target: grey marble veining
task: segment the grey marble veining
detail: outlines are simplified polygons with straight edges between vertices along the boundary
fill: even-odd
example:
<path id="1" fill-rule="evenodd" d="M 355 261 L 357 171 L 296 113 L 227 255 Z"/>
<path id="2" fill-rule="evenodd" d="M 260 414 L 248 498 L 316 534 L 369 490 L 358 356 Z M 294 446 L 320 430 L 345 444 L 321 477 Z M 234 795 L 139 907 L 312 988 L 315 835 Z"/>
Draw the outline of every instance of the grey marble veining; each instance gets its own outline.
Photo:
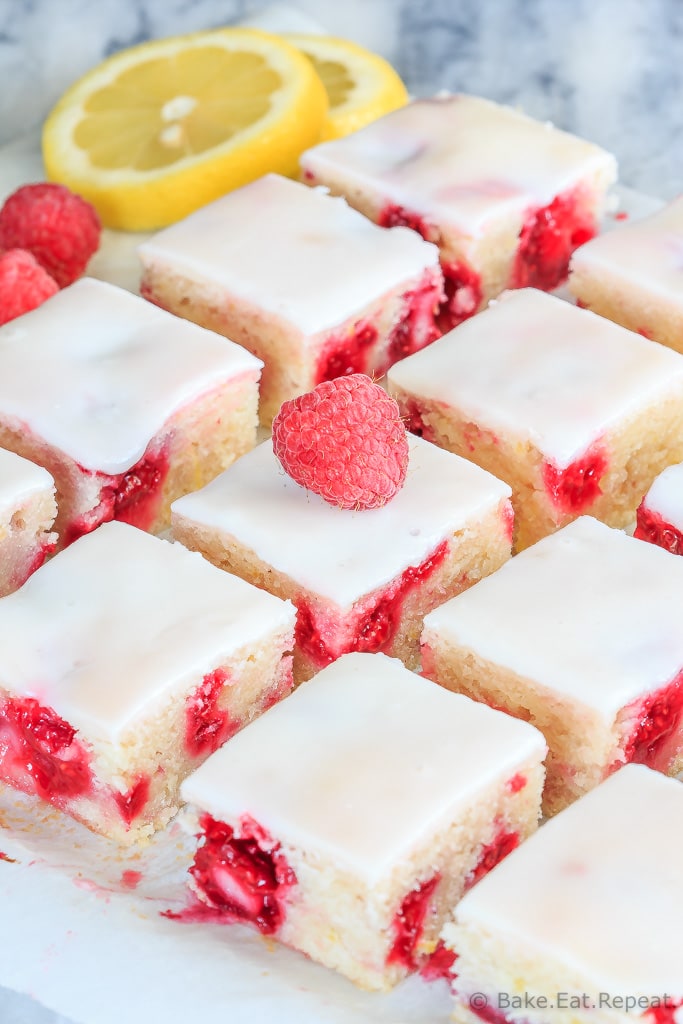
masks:
<path id="1" fill-rule="evenodd" d="M 346 35 L 383 53 L 395 63 L 413 93 L 425 95 L 443 88 L 468 91 L 522 106 L 526 111 L 603 144 L 619 157 L 623 182 L 666 198 L 681 191 L 683 174 L 683 2 L 676 0 L 342 0 L 298 0 L 296 6 L 335 34 Z M 61 93 L 76 77 L 107 55 L 148 38 L 212 27 L 252 14 L 264 5 L 261 0 L 0 0 L 0 143 L 39 124 Z"/>

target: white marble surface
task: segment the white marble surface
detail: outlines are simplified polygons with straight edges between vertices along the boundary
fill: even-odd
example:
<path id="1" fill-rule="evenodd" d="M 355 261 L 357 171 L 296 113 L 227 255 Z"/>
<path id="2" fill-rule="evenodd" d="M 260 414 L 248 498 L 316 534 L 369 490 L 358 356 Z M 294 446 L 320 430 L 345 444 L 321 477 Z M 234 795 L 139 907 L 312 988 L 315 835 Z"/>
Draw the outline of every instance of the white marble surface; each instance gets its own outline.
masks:
<path id="1" fill-rule="evenodd" d="M 295 0 L 298 8 L 337 35 L 346 35 L 387 55 L 396 65 L 414 94 L 425 94 L 441 88 L 464 90 L 520 105 L 531 114 L 552 121 L 612 149 L 621 161 L 622 181 L 644 191 L 670 198 L 681 190 L 683 159 L 683 3 L 679 0 L 495 0 L 311 0 Z M 265 0 L 0 0 L 0 143 L 39 124 L 58 96 L 79 74 L 113 51 L 151 37 L 217 26 L 258 12 Z"/>

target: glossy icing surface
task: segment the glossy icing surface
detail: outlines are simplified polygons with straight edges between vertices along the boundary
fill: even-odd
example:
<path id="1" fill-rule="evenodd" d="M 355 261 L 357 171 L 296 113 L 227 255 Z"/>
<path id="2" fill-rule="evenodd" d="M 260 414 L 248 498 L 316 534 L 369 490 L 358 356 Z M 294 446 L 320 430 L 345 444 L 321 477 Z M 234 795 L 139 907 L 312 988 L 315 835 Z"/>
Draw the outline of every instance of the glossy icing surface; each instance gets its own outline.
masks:
<path id="1" fill-rule="evenodd" d="M 54 490 L 54 483 L 52 477 L 45 469 L 11 452 L 0 448 L 0 515 L 9 512 L 24 500 L 37 493 Z"/>
<path id="2" fill-rule="evenodd" d="M 600 273 L 601 269 L 622 278 L 625 284 L 637 290 L 642 288 L 679 305 L 683 305 L 683 196 L 649 216 L 622 225 L 594 239 L 578 250 L 572 258 L 572 267 L 583 273 Z"/>
<path id="3" fill-rule="evenodd" d="M 409 465 L 405 484 L 393 499 L 381 508 L 356 512 L 339 509 L 298 485 L 283 471 L 268 440 L 242 458 L 203 489 L 179 499 L 172 506 L 173 516 L 197 523 L 253 551 L 263 561 L 295 580 L 298 584 L 344 608 L 371 591 L 386 584 L 408 567 L 420 565 L 445 538 L 496 507 L 510 495 L 510 487 L 471 463 L 418 438 L 409 437 Z"/>
<path id="4" fill-rule="evenodd" d="M 534 445 L 560 468 L 569 465 L 614 425 L 657 400 L 676 396 L 683 401 L 683 359 L 679 354 L 651 342 L 603 318 L 532 288 L 511 292 L 422 351 L 401 361 L 388 371 L 389 383 L 417 396 L 453 407 L 476 425 Z"/>
<path id="5" fill-rule="evenodd" d="M 364 188 L 439 224 L 464 232 L 481 233 L 493 218 L 511 213 L 523 214 L 529 207 L 545 206 L 558 194 L 572 187 L 582 177 L 605 167 L 613 178 L 617 174 L 614 159 L 601 148 L 509 108 L 475 96 L 441 94 L 433 98 L 416 101 L 344 139 L 321 144 L 303 155 L 301 165 L 325 182 L 327 173 L 336 180 L 346 177 L 350 186 Z"/>
<path id="6" fill-rule="evenodd" d="M 431 612 L 424 621 L 430 644 L 435 636 L 477 652 L 481 657 L 594 709 L 610 723 L 620 709 L 648 691 L 661 688 L 683 670 L 683 633 L 680 627 L 681 598 L 683 594 L 683 560 L 585 516 L 522 552 L 487 579 Z"/>
<path id="7" fill-rule="evenodd" d="M 683 531 L 683 463 L 666 468 L 654 481 L 644 499 L 645 508 L 658 513 L 666 523 L 672 525 L 677 529 Z"/>
<path id="8" fill-rule="evenodd" d="M 230 741 L 183 784 L 183 798 L 222 821 L 249 815 L 281 842 L 329 856 L 374 883 L 440 826 L 444 826 L 499 780 L 501 786 L 525 760 L 545 757 L 545 741 L 534 727 L 439 687 L 408 671 L 400 662 L 380 654 L 348 654 L 334 662 Z"/>
<path id="9" fill-rule="evenodd" d="M 438 265 L 438 249 L 402 227 L 385 232 L 347 205 L 344 199 L 330 197 L 324 189 L 313 189 L 271 173 L 253 183 L 227 195 L 152 237 L 138 249 L 144 265 L 165 269 L 223 288 L 230 299 L 244 300 L 309 336 L 335 326 L 399 285 Z"/>
<path id="10" fill-rule="evenodd" d="M 142 299 L 112 285 L 86 278 L 76 282 L 30 313 L 0 327 L 0 419 L 16 427 L 27 429 L 66 453 L 84 468 L 113 474 L 124 472 L 140 459 L 151 439 L 177 410 L 224 381 L 245 373 L 256 374 L 262 364 L 254 356 L 227 340 L 157 308 Z"/>
<path id="11" fill-rule="evenodd" d="M 680 783 L 642 766 L 627 766 L 543 826 L 465 896 L 456 910 L 456 922 L 506 938 L 511 953 L 517 943 L 527 950 L 536 951 L 541 963 L 548 958 L 580 974 L 598 990 L 616 996 L 683 997 L 680 951 L 676 940 L 683 915 L 683 865 L 679 854 L 683 843 L 683 788 Z M 551 982 L 562 987 L 562 977 L 554 977 Z"/>
<path id="12" fill-rule="evenodd" d="M 202 557 L 122 523 L 111 522 L 78 540 L 37 571 L 21 589 L 0 602 L 0 679 L 14 695 L 35 697 L 89 737 L 113 740 L 120 738 L 140 714 L 148 713 L 170 693 L 183 693 L 185 684 L 207 673 L 243 646 L 261 641 L 278 629 L 294 625 L 293 606 L 210 565 Z"/>

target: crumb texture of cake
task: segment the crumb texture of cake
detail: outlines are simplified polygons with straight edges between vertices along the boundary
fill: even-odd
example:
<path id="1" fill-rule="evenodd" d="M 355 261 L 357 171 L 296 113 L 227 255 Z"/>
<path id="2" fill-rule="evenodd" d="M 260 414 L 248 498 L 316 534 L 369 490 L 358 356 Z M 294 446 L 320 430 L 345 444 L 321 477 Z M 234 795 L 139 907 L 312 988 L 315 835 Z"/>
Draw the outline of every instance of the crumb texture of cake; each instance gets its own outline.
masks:
<path id="1" fill-rule="evenodd" d="M 15 593 L 0 601 L 0 781 L 50 802 L 92 829 L 126 844 L 163 827 L 178 809 L 180 781 L 222 743 L 292 688 L 293 606 L 220 571 L 194 553 L 123 523 L 111 522 L 75 542 L 42 567 Z"/>
<path id="2" fill-rule="evenodd" d="M 31 574 L 39 568 L 56 547 L 57 535 L 51 531 L 57 512 L 54 481 L 47 471 L 12 452 L 0 449 L 0 598 L 19 588 Z"/>
<path id="3" fill-rule="evenodd" d="M 654 481 L 638 508 L 634 537 L 659 545 L 674 554 L 683 555 L 683 462 L 666 468 Z"/>
<path id="4" fill-rule="evenodd" d="M 430 961 L 442 927 L 462 893 L 538 827 L 545 743 L 535 728 L 458 695 L 450 694 L 382 654 L 348 654 L 323 670 L 211 757 L 183 783 L 182 795 L 189 805 L 186 824 L 200 839 L 189 882 L 193 894 L 186 919 L 196 919 L 198 901 L 216 920 L 244 922 L 344 974 L 365 989 L 386 989 Z"/>
<path id="5" fill-rule="evenodd" d="M 508 293 L 475 318 L 426 349 L 396 364 L 388 373 L 389 392 L 397 399 L 408 428 L 440 446 L 473 460 L 512 486 L 515 512 L 515 544 L 518 551 L 585 513 L 618 528 L 633 523 L 639 501 L 662 469 L 683 459 L 683 360 L 679 355 L 565 301 L 531 288 Z"/>
<path id="6" fill-rule="evenodd" d="M 475 313 L 504 289 L 530 286 L 550 291 L 566 280 L 571 252 L 596 235 L 607 189 L 616 181 L 616 161 L 602 148 L 511 109 L 476 96 L 446 94 L 417 100 L 344 139 L 319 144 L 301 157 L 302 178 L 310 185 L 323 184 L 382 226 L 406 225 L 439 246 L 446 285 L 446 298 L 440 317 L 442 328 L 449 329 Z"/>
<path id="7" fill-rule="evenodd" d="M 343 654 L 355 651 L 390 654 L 416 669 L 419 658 L 419 638 L 425 613 L 499 567 L 511 555 L 511 512 L 508 486 L 477 467 L 416 437 L 409 440 L 409 462 L 404 487 L 381 508 L 359 511 L 337 508 L 303 488 L 285 474 L 267 440 L 245 456 L 203 490 L 175 501 L 172 512 L 172 534 L 189 548 L 200 551 L 209 561 L 283 598 L 290 598 L 298 609 L 294 669 L 298 683 Z"/>
<path id="8" fill-rule="evenodd" d="M 626 762 L 638 762 L 673 776 L 683 770 L 683 633 L 679 625 L 683 592 L 683 561 L 654 546 L 643 543 L 590 517 L 583 517 L 520 554 L 474 588 L 439 607 L 426 617 L 422 639 L 422 671 L 430 679 L 529 721 L 544 733 L 549 747 L 544 813 L 550 815 L 565 807 Z"/>
<path id="9" fill-rule="evenodd" d="M 453 954 L 454 1020 L 462 1024 L 512 1024 L 523 1020 L 533 1024 L 665 1024 L 675 1024 L 677 1011 L 683 1004 L 683 976 L 677 939 L 683 909 L 683 878 L 679 856 L 683 841 L 683 786 L 642 766 L 627 766 L 543 827 L 464 897 L 455 911 L 455 922 L 444 927 L 445 944 Z"/>
<path id="10" fill-rule="evenodd" d="M 683 353 L 683 197 L 679 198 L 647 217 L 623 224 L 599 236 L 577 250 L 571 261 L 569 288 L 581 305 L 635 332 Z"/>
<path id="11" fill-rule="evenodd" d="M 91 279 L 83 279 L 63 290 L 37 309 L 0 328 L 0 445 L 45 467 L 55 480 L 59 513 L 55 525 L 62 546 L 114 518 L 154 533 L 168 527 L 171 500 L 204 484 L 256 443 L 258 386 L 261 363 L 238 345 L 172 316 L 120 288 Z"/>
<path id="12" fill-rule="evenodd" d="M 222 198 L 151 238 L 138 248 L 143 266 L 141 294 L 160 306 L 238 342 L 265 362 L 260 393 L 260 418 L 268 426 L 284 401 L 311 390 L 316 384 L 354 371 L 380 376 L 391 363 L 427 345 L 441 334 L 434 321 L 442 296 L 443 283 L 437 248 L 404 229 L 386 233 L 350 207 L 343 199 L 330 197 L 325 189 L 311 189 L 273 173 Z"/>

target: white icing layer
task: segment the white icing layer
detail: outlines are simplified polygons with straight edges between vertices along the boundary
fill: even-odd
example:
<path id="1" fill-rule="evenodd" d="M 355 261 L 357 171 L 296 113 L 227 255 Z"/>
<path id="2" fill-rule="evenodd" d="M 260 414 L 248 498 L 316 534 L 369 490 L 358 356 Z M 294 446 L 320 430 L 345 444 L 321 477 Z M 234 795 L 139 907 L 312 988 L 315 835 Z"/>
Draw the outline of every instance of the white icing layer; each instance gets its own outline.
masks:
<path id="1" fill-rule="evenodd" d="M 487 579 L 426 615 L 425 639 L 432 644 L 442 640 L 474 651 L 482 658 L 597 711 L 609 724 L 622 707 L 644 694 L 665 685 L 683 670 L 683 631 L 680 624 L 683 593 L 683 560 L 653 545 L 632 538 L 589 517 L 581 518 L 522 552 Z"/>
<path id="2" fill-rule="evenodd" d="M 151 713 L 169 693 L 182 693 L 184 687 L 244 647 L 262 642 L 276 631 L 294 624 L 293 606 L 212 566 L 199 555 L 122 523 L 110 522 L 75 542 L 36 572 L 20 590 L 0 601 L 0 684 L 15 694 L 33 696 L 56 711 L 89 738 L 117 741 L 142 715 Z"/>
<path id="3" fill-rule="evenodd" d="M 478 426 L 510 439 L 530 442 L 559 467 L 566 467 L 611 428 L 654 402 L 675 396 L 683 401 L 683 357 L 605 319 L 538 290 L 526 289 L 510 293 L 426 348 L 394 365 L 387 374 L 389 382 L 414 395 L 450 406 Z"/>
<path id="4" fill-rule="evenodd" d="M 43 468 L 38 466 L 26 459 L 0 448 L 0 515 L 13 511 L 19 504 L 33 495 L 43 492 L 54 493 L 54 482 L 52 476 Z"/>
<path id="5" fill-rule="evenodd" d="M 471 463 L 413 436 L 409 438 L 410 458 L 405 485 L 390 502 L 378 509 L 354 512 L 328 505 L 321 497 L 302 488 L 285 473 L 267 441 L 243 457 L 203 489 L 178 499 L 172 506 L 173 516 L 201 524 L 227 540 L 252 550 L 260 559 L 308 590 L 347 608 L 364 595 L 386 584 L 410 566 L 420 565 L 444 540 L 495 508 L 512 493 L 507 485 Z"/>
<path id="6" fill-rule="evenodd" d="M 683 308 L 683 196 L 662 209 L 642 219 L 621 225 L 589 242 L 577 250 L 572 259 L 572 270 L 599 275 L 602 269 L 620 278 L 637 292 L 642 289 Z"/>
<path id="7" fill-rule="evenodd" d="M 0 419 L 22 429 L 26 428 L 88 469 L 114 474 L 126 471 L 139 460 L 152 438 L 177 410 L 224 381 L 245 373 L 257 374 L 262 363 L 241 347 L 209 331 L 174 316 L 117 287 L 90 279 L 82 279 L 49 299 L 42 306 L 0 328 Z"/>
<path id="8" fill-rule="evenodd" d="M 478 97 L 449 94 L 413 102 L 345 138 L 321 144 L 302 155 L 301 165 L 323 181 L 347 179 L 349 189 L 360 188 L 387 202 L 395 203 L 436 222 L 475 235 L 485 230 L 492 219 L 548 204 L 556 195 L 580 184 L 582 179 L 603 170 L 611 181 L 617 176 L 614 157 L 594 145 L 512 109 Z"/>
<path id="9" fill-rule="evenodd" d="M 664 521 L 679 530 L 683 531 L 683 463 L 666 468 L 654 481 L 644 499 L 644 507 L 660 515 Z"/>
<path id="10" fill-rule="evenodd" d="M 279 840 L 314 854 L 318 852 L 361 875 L 370 885 L 377 882 L 437 829 L 445 827 L 492 785 L 505 783 L 526 761 L 545 757 L 545 740 L 535 728 L 460 695 L 456 695 L 408 671 L 400 662 L 380 654 L 347 654 L 331 664 L 223 747 L 183 784 L 182 797 L 220 820 L 232 821 L 249 814 Z"/>
<path id="11" fill-rule="evenodd" d="M 170 271 L 226 289 L 226 301 L 242 300 L 283 321 L 305 336 L 328 330 L 428 269 L 438 267 L 438 250 L 405 227 L 385 232 L 347 205 L 344 199 L 330 197 L 323 189 L 313 189 L 274 174 L 270 174 L 219 199 L 158 234 L 138 248 L 144 266 Z"/>
<path id="12" fill-rule="evenodd" d="M 627 766 L 542 827 L 471 890 L 456 908 L 456 922 L 505 939 L 505 947 L 513 956 L 516 946 L 536 952 L 541 963 L 549 959 L 576 971 L 599 991 L 612 995 L 683 998 L 683 980 L 679 939 L 683 908 L 683 785 L 642 766 Z M 563 977 L 552 977 L 552 995 L 563 988 Z"/>

